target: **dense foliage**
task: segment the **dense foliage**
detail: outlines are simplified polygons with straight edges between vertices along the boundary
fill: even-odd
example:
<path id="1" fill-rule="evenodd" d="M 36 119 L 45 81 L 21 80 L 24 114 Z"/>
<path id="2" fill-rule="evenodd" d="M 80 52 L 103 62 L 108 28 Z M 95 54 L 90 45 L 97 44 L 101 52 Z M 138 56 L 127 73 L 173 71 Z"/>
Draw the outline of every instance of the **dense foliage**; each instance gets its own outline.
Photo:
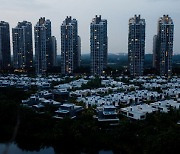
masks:
<path id="1" fill-rule="evenodd" d="M 157 113 L 152 115 L 148 115 L 146 121 L 132 121 L 120 116 L 120 124 L 117 126 L 110 126 L 106 124 L 99 124 L 93 117 L 94 112 L 93 108 L 85 110 L 81 116 L 74 120 L 66 119 L 58 121 L 52 118 L 50 114 L 40 114 L 33 112 L 30 108 L 25 108 L 20 106 L 21 99 L 29 95 L 25 92 L 14 89 L 0 89 L 0 142 L 7 142 L 12 141 L 18 118 L 20 122 L 18 126 L 18 130 L 14 141 L 21 149 L 30 150 L 38 150 L 46 146 L 53 146 L 56 152 L 70 153 L 73 148 L 73 153 L 85 152 L 90 153 L 94 153 L 101 149 L 110 149 L 114 151 L 114 153 L 146 153 L 144 154 L 153 153 L 175 153 L 179 151 L 180 139 L 180 127 L 177 123 L 180 119 L 180 111 L 171 111 L 167 114 L 161 113 Z"/>

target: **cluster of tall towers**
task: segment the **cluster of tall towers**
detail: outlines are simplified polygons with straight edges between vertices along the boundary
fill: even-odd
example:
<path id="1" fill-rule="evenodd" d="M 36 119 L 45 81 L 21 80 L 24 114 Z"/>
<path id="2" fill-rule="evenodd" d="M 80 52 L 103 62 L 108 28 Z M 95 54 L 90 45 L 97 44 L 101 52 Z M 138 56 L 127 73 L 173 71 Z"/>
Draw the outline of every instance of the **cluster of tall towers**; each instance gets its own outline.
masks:
<path id="1" fill-rule="evenodd" d="M 32 29 L 32 25 L 31 23 L 26 21 L 20 22 L 18 22 L 17 26 L 14 28 L 12 28 L 12 33 L 13 55 L 13 59 L 11 64 L 10 40 L 9 24 L 7 22 L 1 21 L 0 24 L 0 69 L 3 70 L 10 69 L 8 68 L 12 67 L 17 71 L 27 71 L 33 68 L 33 67 L 35 63 L 35 69 L 37 74 L 43 74 L 47 72 L 47 70 L 52 68 L 52 67 L 56 66 L 57 46 L 56 38 L 55 37 L 51 35 L 51 24 L 50 20 L 45 20 L 45 18 L 40 18 L 36 25 L 34 27 L 34 31 L 35 53 L 35 60 L 34 62 L 33 55 L 33 48 Z"/>
<path id="2" fill-rule="evenodd" d="M 170 76 L 172 73 L 172 65 L 173 47 L 174 30 L 174 26 L 173 21 L 168 15 L 165 15 L 159 19 L 158 24 L 158 28 L 157 35 L 154 36 L 153 43 L 153 64 L 154 68 L 156 68 L 160 75 Z"/>
<path id="3" fill-rule="evenodd" d="M 157 35 L 154 36 L 153 41 L 153 66 L 157 71 L 159 75 L 164 76 L 171 76 L 172 72 L 172 64 L 173 48 L 174 28 L 173 20 L 167 15 L 163 15 L 158 21 L 158 26 Z M 144 63 L 145 57 L 144 59 L 145 53 L 145 32 L 146 24 L 145 19 L 141 19 L 140 14 L 139 16 L 135 16 L 129 20 L 129 30 L 128 45 L 128 49 L 129 69 L 130 75 L 135 76 L 139 76 L 143 75 L 144 67 Z"/>
<path id="4" fill-rule="evenodd" d="M 45 20 L 44 16 L 42 19 L 41 17 L 35 26 L 34 29 L 35 53 L 35 66 L 36 74 L 44 74 L 46 73 L 48 69 L 50 69 L 54 66 L 56 66 L 56 62 L 57 48 L 56 40 L 55 36 L 52 36 L 51 33 L 51 21 L 49 20 Z"/>
<path id="5" fill-rule="evenodd" d="M 33 49 L 32 28 L 32 24 L 26 21 L 18 22 L 17 26 L 12 29 L 13 51 L 13 65 L 14 69 L 19 70 L 28 70 L 35 66 L 36 74 L 45 74 L 48 70 L 57 65 L 57 44 L 56 37 L 51 35 L 51 20 L 46 20 L 44 17 L 39 19 L 37 23 L 34 27 L 34 35 L 35 61 L 33 61 Z M 154 36 L 153 43 L 153 66 L 159 73 L 159 75 L 166 76 L 171 76 L 172 72 L 173 39 L 174 33 L 174 27 L 173 20 L 167 15 L 165 15 L 158 20 L 158 28 L 157 35 Z M 67 16 L 60 27 L 61 31 L 61 74 L 72 74 L 80 67 L 81 57 L 81 39 L 78 33 L 78 24 L 77 20 Z M 129 19 L 128 49 L 129 72 L 131 76 L 142 76 L 144 72 L 145 50 L 145 35 L 146 23 L 144 18 L 143 20 L 139 14 L 139 16 L 135 15 L 135 16 Z M 107 24 L 107 20 L 101 18 L 101 16 L 95 16 L 90 24 L 90 46 L 91 68 L 91 75 L 102 75 L 107 67 L 108 47 Z M 8 69 L 11 65 L 10 38 L 9 25 L 7 22 L 1 21 L 0 24 L 0 69 Z"/>

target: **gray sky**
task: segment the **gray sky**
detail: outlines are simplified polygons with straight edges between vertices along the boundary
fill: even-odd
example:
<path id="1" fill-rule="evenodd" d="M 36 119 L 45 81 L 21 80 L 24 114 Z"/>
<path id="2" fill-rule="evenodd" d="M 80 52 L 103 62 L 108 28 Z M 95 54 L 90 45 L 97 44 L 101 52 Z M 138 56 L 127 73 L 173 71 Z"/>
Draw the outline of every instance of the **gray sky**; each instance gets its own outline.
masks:
<path id="1" fill-rule="evenodd" d="M 11 27 L 15 27 L 18 21 L 26 20 L 32 22 L 33 27 L 40 17 L 43 16 L 51 20 L 52 24 L 52 35 L 57 36 L 58 46 L 58 53 L 60 53 L 60 25 L 67 15 L 77 19 L 79 26 L 79 35 L 81 36 L 82 44 L 82 53 L 89 53 L 89 26 L 92 19 L 95 15 L 102 15 L 102 18 L 109 20 L 108 21 L 109 52 L 118 53 L 127 52 L 128 26 L 128 21 L 130 17 L 134 16 L 134 14 L 141 14 L 142 18 L 146 18 L 146 53 L 152 53 L 152 44 L 153 36 L 157 31 L 157 24 L 158 18 L 164 14 L 169 14 L 172 18 L 174 22 L 175 26 L 175 31 L 174 52 L 180 54 L 180 0 L 0 0 L 0 20 L 3 20 L 9 22 Z"/>

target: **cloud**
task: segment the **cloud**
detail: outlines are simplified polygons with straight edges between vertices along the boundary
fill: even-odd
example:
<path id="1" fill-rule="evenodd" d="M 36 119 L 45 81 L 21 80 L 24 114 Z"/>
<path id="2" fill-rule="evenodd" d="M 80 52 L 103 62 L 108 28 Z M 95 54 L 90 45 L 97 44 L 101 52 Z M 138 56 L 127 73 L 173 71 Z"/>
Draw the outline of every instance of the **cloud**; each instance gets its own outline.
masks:
<path id="1" fill-rule="evenodd" d="M 179 5 L 180 7 L 180 0 L 0 0 L 0 20 L 9 21 L 11 27 L 15 27 L 18 21 L 26 20 L 31 21 L 34 26 L 40 17 L 44 16 L 52 21 L 52 30 L 53 34 L 58 38 L 58 48 L 60 52 L 60 25 L 66 16 L 70 15 L 78 20 L 79 28 L 79 34 L 82 39 L 82 52 L 89 52 L 89 25 L 93 17 L 97 14 L 108 20 L 109 51 L 112 52 L 127 52 L 128 23 L 128 19 L 136 14 L 141 14 L 142 18 L 146 18 L 146 49 L 147 53 L 152 53 L 152 45 L 153 35 L 157 33 L 157 22 L 158 18 L 164 14 L 169 14 L 174 21 L 175 25 L 175 40 L 174 47 L 175 51 L 179 52 L 180 46 L 179 47 L 180 35 L 180 20 L 179 16 L 180 12 Z"/>
<path id="2" fill-rule="evenodd" d="M 26 10 L 24 9 L 32 9 L 30 10 L 39 9 L 37 8 L 41 9 L 45 7 L 49 7 L 48 6 L 49 1 L 48 3 L 44 3 L 43 1 L 39 0 L 13 0 L 7 1 L 9 0 L 0 0 L 1 3 L 0 8 L 3 9 L 11 9 L 15 10 L 19 9 L 23 10 L 22 9 Z"/>

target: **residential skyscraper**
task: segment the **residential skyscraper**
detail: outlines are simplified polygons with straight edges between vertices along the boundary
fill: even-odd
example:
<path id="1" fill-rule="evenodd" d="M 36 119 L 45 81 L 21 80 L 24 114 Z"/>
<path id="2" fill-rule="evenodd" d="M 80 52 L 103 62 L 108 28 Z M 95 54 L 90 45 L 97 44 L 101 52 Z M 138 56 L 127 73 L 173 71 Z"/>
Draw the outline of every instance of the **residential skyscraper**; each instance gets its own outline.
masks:
<path id="1" fill-rule="evenodd" d="M 133 76 L 142 76 L 144 71 L 144 65 L 145 47 L 145 28 L 146 26 L 145 19 L 141 19 L 141 18 L 140 14 L 139 16 L 136 15 L 132 18 L 130 18 L 129 23 L 129 28 L 128 45 L 128 53 L 129 67 L 130 75 Z"/>
<path id="2" fill-rule="evenodd" d="M 94 75 L 102 75 L 104 70 L 105 70 L 107 66 L 107 62 L 108 46 L 107 28 L 107 20 L 103 19 L 101 19 L 101 16 L 97 16 L 97 14 L 93 19 L 90 25 L 90 42 L 91 60 L 91 74 Z"/>
<path id="3" fill-rule="evenodd" d="M 45 17 L 42 18 L 41 17 L 37 23 L 34 28 L 35 46 L 35 64 L 36 74 L 45 74 L 49 65 L 50 68 L 52 64 L 52 59 L 51 42 L 51 21 L 49 20 L 45 20 Z"/>
<path id="4" fill-rule="evenodd" d="M 6 69 L 10 68 L 11 62 L 11 58 L 10 43 L 10 38 L 9 23 L 8 23 L 4 21 L 0 21 L 0 70 L 8 70 Z"/>
<path id="5" fill-rule="evenodd" d="M 80 66 L 81 62 L 81 39 L 79 35 L 78 37 L 78 66 Z"/>
<path id="6" fill-rule="evenodd" d="M 67 17 L 63 22 L 61 26 L 61 73 L 64 74 L 72 74 L 80 65 L 80 57 L 79 59 L 80 53 L 80 48 L 79 44 L 80 45 L 79 41 L 80 41 L 78 34 L 78 24 L 76 19 L 72 19 L 71 15 L 70 17 Z"/>
<path id="7" fill-rule="evenodd" d="M 174 28 L 174 24 L 172 18 L 167 15 L 165 15 L 159 19 L 158 24 L 157 41 L 154 48 L 155 48 L 155 51 L 153 53 L 155 58 L 154 59 L 155 63 L 155 67 L 159 73 L 159 75 L 164 76 L 171 76 L 172 72 L 172 60 L 173 52 Z"/>
<path id="8" fill-rule="evenodd" d="M 46 32 L 46 53 L 47 65 L 47 69 L 51 69 L 53 66 L 53 62 L 54 58 L 53 60 L 53 54 L 51 42 L 51 36 L 52 38 L 51 31 L 51 21 L 50 20 L 46 20 L 45 22 Z"/>
<path id="9" fill-rule="evenodd" d="M 22 70 L 28 70 L 33 67 L 33 53 L 32 36 L 32 24 L 30 22 L 24 21 L 22 22 L 18 22 L 17 26 L 16 27 L 12 29 L 13 49 L 13 64 L 15 69 Z"/>
<path id="10" fill-rule="evenodd" d="M 57 41 L 55 36 L 52 36 L 51 39 L 51 46 L 52 56 L 53 54 L 52 59 L 52 64 L 53 66 L 57 66 Z"/>
<path id="11" fill-rule="evenodd" d="M 153 68 L 156 68 L 158 66 L 159 58 L 157 54 L 157 49 L 158 45 L 157 47 L 158 43 L 158 36 L 156 35 L 154 35 L 153 40 Z"/>

